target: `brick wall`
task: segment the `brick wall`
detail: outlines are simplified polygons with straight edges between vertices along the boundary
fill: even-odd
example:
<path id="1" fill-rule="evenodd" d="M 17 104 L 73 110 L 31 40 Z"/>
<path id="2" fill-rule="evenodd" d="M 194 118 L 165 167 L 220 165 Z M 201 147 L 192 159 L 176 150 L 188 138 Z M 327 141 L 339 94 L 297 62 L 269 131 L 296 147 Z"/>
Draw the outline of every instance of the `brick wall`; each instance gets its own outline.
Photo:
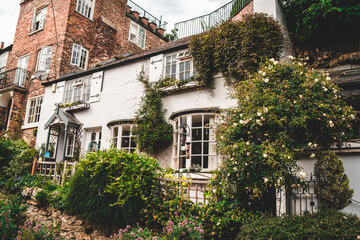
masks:
<path id="1" fill-rule="evenodd" d="M 254 1 L 252 1 L 248 4 L 241 10 L 232 18 L 233 21 L 237 21 L 242 19 L 244 15 L 249 14 L 253 14 L 254 12 Z"/>

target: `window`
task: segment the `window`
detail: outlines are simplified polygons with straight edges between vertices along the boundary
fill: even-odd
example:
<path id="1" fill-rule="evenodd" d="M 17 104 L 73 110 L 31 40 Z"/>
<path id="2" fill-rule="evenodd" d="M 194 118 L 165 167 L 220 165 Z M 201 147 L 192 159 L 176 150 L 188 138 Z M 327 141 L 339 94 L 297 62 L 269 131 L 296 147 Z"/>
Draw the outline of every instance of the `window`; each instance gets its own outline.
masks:
<path id="1" fill-rule="evenodd" d="M 56 153 L 58 141 L 59 139 L 60 131 L 58 128 L 50 127 L 49 131 L 50 131 L 48 144 L 47 147 L 47 152 L 45 153 L 45 157 L 52 158 L 54 159 L 56 157 Z"/>
<path id="2" fill-rule="evenodd" d="M 89 144 L 88 151 L 91 152 L 99 151 L 101 148 L 101 140 L 102 134 L 101 130 L 93 130 L 89 132 L 90 134 L 90 140 Z"/>
<path id="3" fill-rule="evenodd" d="M 8 55 L 9 52 L 6 52 L 1 55 L 0 56 L 0 74 L 4 72 L 5 72 L 6 65 L 7 61 Z"/>
<path id="4" fill-rule="evenodd" d="M 41 47 L 43 48 L 39 51 L 38 56 L 37 65 L 36 70 L 39 71 L 44 71 L 49 72 L 51 58 L 52 52 L 52 46 L 44 46 L 46 47 Z"/>
<path id="5" fill-rule="evenodd" d="M 71 60 L 71 64 L 77 66 L 82 69 L 86 70 L 87 65 L 88 51 L 88 50 L 77 44 L 73 44 L 72 55 Z"/>
<path id="6" fill-rule="evenodd" d="M 145 49 L 145 45 L 146 33 L 145 29 L 142 28 L 137 24 L 133 22 L 130 22 L 129 35 L 129 41 L 135 44 L 143 49 Z"/>
<path id="7" fill-rule="evenodd" d="M 132 133 L 133 124 L 123 124 L 122 125 L 116 126 L 112 128 L 112 137 L 111 141 L 113 147 L 120 149 L 128 150 L 130 152 L 134 152 L 136 148 L 135 136 Z"/>
<path id="8" fill-rule="evenodd" d="M 19 57 L 16 71 L 15 73 L 14 84 L 18 86 L 23 87 L 25 86 L 26 77 L 27 73 L 28 62 L 29 58 L 29 54 L 26 55 L 21 57 Z"/>
<path id="9" fill-rule="evenodd" d="M 67 157 L 73 157 L 75 145 L 76 137 L 76 128 L 70 127 L 69 126 L 67 138 L 65 152 L 66 150 L 65 155 Z"/>
<path id="10" fill-rule="evenodd" d="M 183 52 L 173 54 L 166 56 L 165 57 L 165 72 L 164 74 L 165 78 L 169 78 L 183 80 L 188 80 L 193 74 L 193 65 L 191 57 L 189 56 L 187 51 L 183 51 Z"/>
<path id="11" fill-rule="evenodd" d="M 66 82 L 65 87 L 64 103 L 70 103 L 82 101 L 87 103 L 90 99 L 91 84 L 92 78 L 91 76 L 90 76 Z"/>
<path id="12" fill-rule="evenodd" d="M 204 169 L 213 169 L 217 168 L 215 150 L 215 130 L 213 127 L 215 120 L 215 115 L 208 113 L 202 113 L 198 114 L 190 114 L 181 116 L 175 119 L 174 124 L 174 143 L 173 148 L 175 168 L 189 168 L 190 166 L 199 165 Z"/>
<path id="13" fill-rule="evenodd" d="M 88 18 L 91 19 L 92 19 L 92 17 L 94 5 L 95 0 L 78 0 L 77 4 L 76 11 Z"/>
<path id="14" fill-rule="evenodd" d="M 30 98 L 28 101 L 27 108 L 26 119 L 26 123 L 28 124 L 35 123 L 39 122 L 41 107 L 42 102 L 43 98 L 42 96 L 38 96 L 36 97 Z"/>
<path id="15" fill-rule="evenodd" d="M 46 7 L 36 11 L 35 9 L 34 13 L 33 20 L 31 28 L 31 32 L 34 32 L 40 30 L 44 28 L 44 25 L 46 17 L 47 11 L 47 7 Z"/>

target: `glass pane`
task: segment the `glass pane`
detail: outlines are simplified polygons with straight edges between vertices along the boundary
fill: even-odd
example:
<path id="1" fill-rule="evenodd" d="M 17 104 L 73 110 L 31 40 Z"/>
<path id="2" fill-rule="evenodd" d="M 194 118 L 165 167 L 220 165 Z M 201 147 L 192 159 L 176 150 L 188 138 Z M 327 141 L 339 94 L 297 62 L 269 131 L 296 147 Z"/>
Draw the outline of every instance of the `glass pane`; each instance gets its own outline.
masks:
<path id="1" fill-rule="evenodd" d="M 132 148 L 136 148 L 136 144 L 134 136 L 132 139 L 131 137 L 131 146 Z"/>
<path id="2" fill-rule="evenodd" d="M 185 69 L 188 71 L 190 71 L 190 61 L 187 61 L 185 64 Z"/>
<path id="3" fill-rule="evenodd" d="M 205 140 L 209 140 L 209 128 L 204 128 L 204 135 L 203 133 L 204 137 L 203 139 Z"/>
<path id="4" fill-rule="evenodd" d="M 205 156 L 203 158 L 203 164 L 202 168 L 205 168 L 203 169 L 208 168 L 208 161 L 209 163 L 208 158 L 209 157 Z"/>
<path id="5" fill-rule="evenodd" d="M 180 168 L 186 168 L 186 158 L 182 157 L 184 158 L 180 158 Z"/>
<path id="6" fill-rule="evenodd" d="M 117 137 L 118 135 L 118 127 L 115 127 L 113 131 L 113 137 Z"/>
<path id="7" fill-rule="evenodd" d="M 128 137 L 122 137 L 121 146 L 121 148 L 126 148 L 130 146 L 130 138 Z"/>
<path id="8" fill-rule="evenodd" d="M 194 154 L 201 154 L 202 152 L 202 143 L 200 142 L 194 142 L 196 143 L 192 143 L 191 153 Z"/>
<path id="9" fill-rule="evenodd" d="M 184 77 L 184 73 L 180 73 L 179 76 L 179 80 L 184 80 L 185 78 Z"/>
<path id="10" fill-rule="evenodd" d="M 193 115 L 192 118 L 192 127 L 201 127 L 202 125 L 202 115 Z"/>
<path id="11" fill-rule="evenodd" d="M 172 73 L 176 73 L 176 64 L 172 64 L 174 65 L 171 65 L 171 71 Z"/>
<path id="12" fill-rule="evenodd" d="M 186 80 L 190 79 L 190 72 L 185 72 L 185 78 Z"/>
<path id="13" fill-rule="evenodd" d="M 202 129 L 192 129 L 192 141 L 195 140 L 202 140 Z"/>
<path id="14" fill-rule="evenodd" d="M 185 63 L 183 62 L 182 61 L 179 65 L 179 70 L 180 72 L 184 72 Z"/>
<path id="15" fill-rule="evenodd" d="M 166 65 L 169 65 L 171 60 L 171 56 L 167 56 L 166 59 Z"/>
<path id="16" fill-rule="evenodd" d="M 122 125 L 122 136 L 130 136 L 130 128 L 132 128 L 128 125 L 124 125 L 123 127 Z"/>
<path id="17" fill-rule="evenodd" d="M 204 142 L 203 145 L 204 145 L 203 148 L 203 154 L 208 154 L 209 152 L 209 143 L 208 142 Z"/>
<path id="18" fill-rule="evenodd" d="M 176 63 L 176 61 L 177 55 L 175 54 L 176 55 L 172 55 L 172 63 Z"/>
<path id="19" fill-rule="evenodd" d="M 204 115 L 204 126 L 207 126 L 208 127 L 210 123 L 210 118 L 212 118 L 212 116 L 210 115 Z"/>
<path id="20" fill-rule="evenodd" d="M 201 165 L 201 156 L 195 156 L 197 157 L 192 157 L 191 160 L 191 166 L 198 165 L 202 166 Z"/>
<path id="21" fill-rule="evenodd" d="M 168 75 L 170 75 L 170 66 L 166 66 L 165 74 Z"/>

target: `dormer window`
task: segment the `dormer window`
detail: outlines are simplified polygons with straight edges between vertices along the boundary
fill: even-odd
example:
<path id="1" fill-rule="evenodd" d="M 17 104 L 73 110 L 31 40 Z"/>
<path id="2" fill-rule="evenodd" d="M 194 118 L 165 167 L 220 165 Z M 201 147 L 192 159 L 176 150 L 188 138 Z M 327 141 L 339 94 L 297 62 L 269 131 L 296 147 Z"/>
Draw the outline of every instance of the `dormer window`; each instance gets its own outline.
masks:
<path id="1" fill-rule="evenodd" d="M 169 55 L 165 56 L 165 71 L 164 76 L 165 78 L 169 78 L 183 80 L 188 80 L 193 74 L 193 66 L 192 59 L 189 55 L 188 51 L 181 51 L 183 52 L 176 53 Z"/>
<path id="2" fill-rule="evenodd" d="M 130 23 L 129 32 L 129 41 L 135 44 L 140 47 L 140 48 L 145 49 L 146 32 L 145 29 L 144 29 L 137 24 L 131 21 Z"/>
<path id="3" fill-rule="evenodd" d="M 86 70 L 88 57 L 88 50 L 77 44 L 73 44 L 72 55 L 71 60 L 71 64 L 77 66 L 82 69 Z"/>
<path id="4" fill-rule="evenodd" d="M 95 0 L 78 0 L 76 10 L 78 12 L 84 16 L 90 19 L 92 19 L 93 14 L 94 4 Z"/>
<path id="5" fill-rule="evenodd" d="M 70 103 L 83 101 L 84 102 L 89 102 L 90 98 L 91 84 L 92 79 L 90 75 L 89 77 L 85 77 L 81 79 L 78 79 L 66 82 L 65 86 L 65 90 L 64 103 Z"/>
<path id="6" fill-rule="evenodd" d="M 33 32 L 41 30 L 45 27 L 44 26 L 46 18 L 47 11 L 47 7 L 46 7 L 36 11 L 35 9 L 34 14 L 31 28 L 31 32 Z"/>

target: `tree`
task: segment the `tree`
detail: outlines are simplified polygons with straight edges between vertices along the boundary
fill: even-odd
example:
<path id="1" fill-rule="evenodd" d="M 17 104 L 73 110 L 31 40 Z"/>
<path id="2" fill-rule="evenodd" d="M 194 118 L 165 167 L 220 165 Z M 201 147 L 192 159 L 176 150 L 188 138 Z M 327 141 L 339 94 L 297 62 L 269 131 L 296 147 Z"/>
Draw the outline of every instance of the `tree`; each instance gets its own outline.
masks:
<path id="1" fill-rule="evenodd" d="M 334 152 L 330 151 L 325 151 L 318 154 L 318 158 L 315 164 L 314 171 L 315 175 L 319 182 L 315 187 L 315 190 L 318 196 L 320 201 L 320 205 L 322 209 L 333 209 L 340 210 L 350 204 L 354 191 L 350 188 L 349 184 L 349 180 L 347 176 L 344 172 L 344 167 L 342 162 Z"/>
<path id="2" fill-rule="evenodd" d="M 232 97 L 238 101 L 237 107 L 226 110 L 223 114 L 223 120 L 218 129 L 218 151 L 223 157 L 223 162 L 216 180 L 224 188 L 222 193 L 227 197 L 238 199 L 246 205 L 263 210 L 271 208 L 271 197 L 276 187 L 283 186 L 299 186 L 301 179 L 297 177 L 299 169 L 296 160 L 300 154 L 314 147 L 327 149 L 334 143 L 343 141 L 350 126 L 349 122 L 355 118 L 352 112 L 352 108 L 346 105 L 344 98 L 340 93 L 340 89 L 331 80 L 329 76 L 321 72 L 306 67 L 304 62 L 294 61 L 280 63 L 272 59 L 260 67 L 259 71 L 249 76 L 247 80 L 240 82 L 236 88 Z"/>

